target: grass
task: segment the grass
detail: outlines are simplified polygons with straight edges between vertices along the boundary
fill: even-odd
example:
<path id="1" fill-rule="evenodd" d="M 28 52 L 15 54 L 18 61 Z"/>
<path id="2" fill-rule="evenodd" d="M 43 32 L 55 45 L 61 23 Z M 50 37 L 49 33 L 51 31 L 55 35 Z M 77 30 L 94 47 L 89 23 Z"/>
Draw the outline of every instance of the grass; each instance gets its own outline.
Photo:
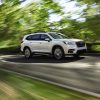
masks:
<path id="1" fill-rule="evenodd" d="M 59 87 L 54 85 L 48 84 L 38 81 L 34 80 L 30 78 L 19 76 L 15 74 L 2 71 L 0 71 L 0 100 L 100 100 L 100 99 L 84 94 L 77 92 L 69 90 L 62 88 Z"/>

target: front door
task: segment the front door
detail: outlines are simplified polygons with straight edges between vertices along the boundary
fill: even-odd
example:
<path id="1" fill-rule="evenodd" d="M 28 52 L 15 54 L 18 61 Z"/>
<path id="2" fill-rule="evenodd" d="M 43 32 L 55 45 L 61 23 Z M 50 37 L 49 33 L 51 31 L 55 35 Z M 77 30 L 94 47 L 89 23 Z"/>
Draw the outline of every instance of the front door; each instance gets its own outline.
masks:
<path id="1" fill-rule="evenodd" d="M 46 41 L 46 39 L 50 39 L 50 37 L 46 34 L 41 34 L 41 43 L 40 47 L 41 45 L 40 49 L 41 47 L 41 52 L 47 53 L 51 53 L 52 43 L 52 41 Z"/>

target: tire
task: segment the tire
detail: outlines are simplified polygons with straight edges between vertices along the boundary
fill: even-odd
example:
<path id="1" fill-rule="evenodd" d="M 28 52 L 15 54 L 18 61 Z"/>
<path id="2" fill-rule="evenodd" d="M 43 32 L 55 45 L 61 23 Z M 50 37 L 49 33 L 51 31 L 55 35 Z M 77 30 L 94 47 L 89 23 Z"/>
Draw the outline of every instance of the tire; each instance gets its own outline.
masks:
<path id="1" fill-rule="evenodd" d="M 64 57 L 64 53 L 62 48 L 60 47 L 56 47 L 55 49 L 54 47 L 53 54 L 54 58 L 58 60 L 62 59 Z"/>
<path id="2" fill-rule="evenodd" d="M 30 49 L 29 48 L 25 48 L 24 51 L 25 58 L 29 59 L 30 58 L 32 57 L 32 54 Z"/>

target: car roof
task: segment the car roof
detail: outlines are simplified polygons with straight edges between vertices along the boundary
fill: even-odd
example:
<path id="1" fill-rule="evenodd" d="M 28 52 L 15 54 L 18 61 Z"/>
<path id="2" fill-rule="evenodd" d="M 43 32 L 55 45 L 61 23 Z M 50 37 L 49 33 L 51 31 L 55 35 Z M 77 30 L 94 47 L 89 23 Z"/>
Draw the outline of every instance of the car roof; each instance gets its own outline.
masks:
<path id="1" fill-rule="evenodd" d="M 55 32 L 40 32 L 36 33 L 33 33 L 25 35 L 25 37 L 32 35 L 39 34 L 44 34 L 53 33 L 57 33 Z"/>
<path id="2" fill-rule="evenodd" d="M 54 33 L 58 33 L 56 32 L 39 32 L 35 33 L 31 33 L 32 35 L 37 34 L 43 34 Z M 29 35 L 30 35 L 30 34 L 29 33 Z"/>
<path id="3" fill-rule="evenodd" d="M 26 36 L 38 34 L 44 34 L 53 33 L 57 33 L 55 32 L 37 32 L 39 33 L 35 33 L 27 34 Z"/>
<path id="4" fill-rule="evenodd" d="M 47 34 L 49 33 L 40 32 L 38 33 L 32 33 L 28 35 L 40 34 Z"/>

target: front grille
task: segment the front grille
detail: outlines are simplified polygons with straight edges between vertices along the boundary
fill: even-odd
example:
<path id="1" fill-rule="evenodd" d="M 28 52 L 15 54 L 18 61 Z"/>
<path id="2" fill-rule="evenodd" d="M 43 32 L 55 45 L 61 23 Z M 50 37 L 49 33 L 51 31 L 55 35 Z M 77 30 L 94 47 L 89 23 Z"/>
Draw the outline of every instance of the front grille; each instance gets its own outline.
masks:
<path id="1" fill-rule="evenodd" d="M 84 47 L 85 46 L 85 42 L 81 41 L 77 42 L 76 43 L 77 47 Z"/>

